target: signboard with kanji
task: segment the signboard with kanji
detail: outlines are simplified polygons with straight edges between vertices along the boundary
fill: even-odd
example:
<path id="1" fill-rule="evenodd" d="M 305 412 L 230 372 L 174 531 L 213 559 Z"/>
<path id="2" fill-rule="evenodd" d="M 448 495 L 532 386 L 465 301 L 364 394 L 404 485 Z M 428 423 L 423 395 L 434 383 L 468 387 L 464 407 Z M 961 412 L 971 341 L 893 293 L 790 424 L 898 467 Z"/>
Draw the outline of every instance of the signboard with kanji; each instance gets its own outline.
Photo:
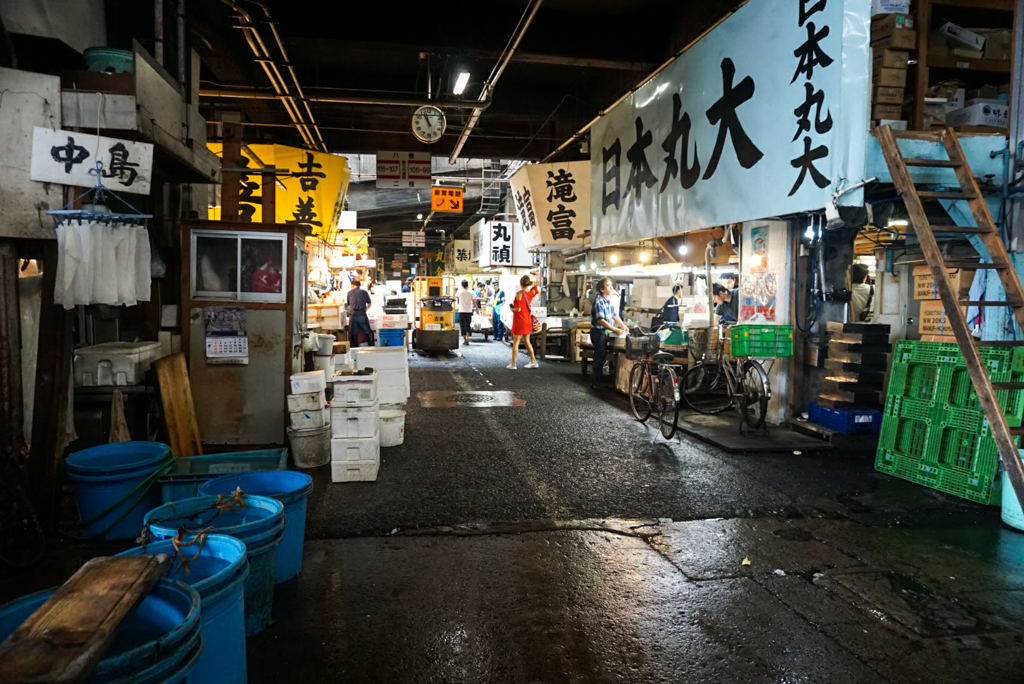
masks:
<path id="1" fill-rule="evenodd" d="M 456 274 L 460 274 L 469 273 L 473 270 L 471 258 L 471 240 L 454 240 L 449 242 L 445 249 L 445 269 L 447 273 Z"/>
<path id="2" fill-rule="evenodd" d="M 443 187 L 436 186 L 432 188 L 432 210 L 440 212 L 452 212 L 461 213 L 463 209 L 463 188 Z"/>
<path id="3" fill-rule="evenodd" d="M 34 127 L 30 176 L 30 180 L 91 188 L 96 185 L 97 173 L 104 186 L 118 193 L 150 194 L 154 145 L 44 127 Z M 97 172 L 97 161 L 101 164 Z"/>
<path id="4" fill-rule="evenodd" d="M 533 265 L 533 257 L 526 246 L 523 232 L 518 224 L 514 222 L 498 221 L 490 221 L 477 228 L 479 267 L 508 267 L 529 266 Z"/>
<path id="5" fill-rule="evenodd" d="M 402 247 L 425 247 L 425 232 L 406 231 L 402 231 Z"/>
<path id="6" fill-rule="evenodd" d="M 425 189 L 431 187 L 431 156 L 429 152 L 407 152 L 381 151 L 376 154 L 376 187 L 385 189 L 396 188 L 405 188 Z"/>
<path id="7" fill-rule="evenodd" d="M 551 164 L 536 164 L 525 166 L 511 178 L 512 195 L 528 248 L 549 247 L 561 247 L 584 244 L 585 234 L 590 230 L 590 161 L 577 161 Z"/>

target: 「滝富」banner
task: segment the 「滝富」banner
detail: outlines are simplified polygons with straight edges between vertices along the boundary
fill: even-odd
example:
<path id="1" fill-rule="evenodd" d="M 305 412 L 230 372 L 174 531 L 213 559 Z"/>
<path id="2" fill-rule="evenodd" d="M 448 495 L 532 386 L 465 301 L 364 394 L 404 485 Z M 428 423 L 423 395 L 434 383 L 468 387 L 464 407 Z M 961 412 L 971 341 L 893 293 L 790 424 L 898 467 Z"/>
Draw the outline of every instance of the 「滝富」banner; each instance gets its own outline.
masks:
<path id="1" fill-rule="evenodd" d="M 551 164 L 534 164 L 522 167 L 511 179 L 512 196 L 528 249 L 583 245 L 585 233 L 591 229 L 590 213 L 591 209 L 590 161 L 577 161 Z"/>

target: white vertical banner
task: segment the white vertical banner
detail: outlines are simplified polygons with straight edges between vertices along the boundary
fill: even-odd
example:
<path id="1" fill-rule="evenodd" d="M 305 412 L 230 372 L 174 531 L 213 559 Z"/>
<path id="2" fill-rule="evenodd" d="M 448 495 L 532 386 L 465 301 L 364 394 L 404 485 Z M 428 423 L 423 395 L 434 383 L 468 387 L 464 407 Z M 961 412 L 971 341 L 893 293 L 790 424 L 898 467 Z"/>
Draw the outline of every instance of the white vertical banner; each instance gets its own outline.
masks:
<path id="1" fill-rule="evenodd" d="M 445 252 L 445 269 L 447 273 L 454 274 L 463 274 L 472 272 L 471 263 L 471 240 L 453 240 L 446 245 Z"/>
<path id="2" fill-rule="evenodd" d="M 534 164 L 522 167 L 511 179 L 512 195 L 528 249 L 571 246 L 584 244 L 584 236 L 591 229 L 590 176 L 591 172 L 589 160 L 548 164 Z"/>
<path id="3" fill-rule="evenodd" d="M 592 245 L 598 247 L 749 220 L 822 209 L 837 191 L 863 180 L 868 118 L 870 60 L 868 34 L 870 7 L 869 0 L 751 0 L 593 126 L 591 143 Z M 844 203 L 861 202 L 859 191 L 843 196 Z"/>

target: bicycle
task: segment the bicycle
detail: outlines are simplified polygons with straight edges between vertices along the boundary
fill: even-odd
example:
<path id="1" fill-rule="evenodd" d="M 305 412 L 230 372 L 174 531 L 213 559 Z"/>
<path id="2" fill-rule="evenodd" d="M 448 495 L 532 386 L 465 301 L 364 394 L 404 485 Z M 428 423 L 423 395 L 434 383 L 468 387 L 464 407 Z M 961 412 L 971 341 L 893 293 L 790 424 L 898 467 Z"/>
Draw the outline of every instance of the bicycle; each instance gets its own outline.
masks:
<path id="1" fill-rule="evenodd" d="M 718 341 L 711 341 L 707 346 L 712 350 L 704 352 L 694 365 L 686 371 L 680 382 L 680 393 L 684 402 L 693 410 L 706 415 L 718 414 L 734 406 L 741 414 L 741 431 L 744 423 L 752 430 L 756 430 L 764 425 L 768 404 L 771 394 L 769 379 L 762 365 L 757 360 L 744 357 L 726 358 L 724 341 L 720 332 Z"/>
<path id="2" fill-rule="evenodd" d="M 676 370 L 680 366 L 673 363 L 675 356 L 666 352 L 660 352 L 660 339 L 657 334 L 643 331 L 639 328 L 634 328 L 640 333 L 626 338 L 626 357 L 637 362 L 630 371 L 629 382 L 629 396 L 632 413 L 638 422 L 645 423 L 656 407 L 659 419 L 659 430 L 665 439 L 671 439 L 676 432 L 678 420 L 679 384 Z"/>

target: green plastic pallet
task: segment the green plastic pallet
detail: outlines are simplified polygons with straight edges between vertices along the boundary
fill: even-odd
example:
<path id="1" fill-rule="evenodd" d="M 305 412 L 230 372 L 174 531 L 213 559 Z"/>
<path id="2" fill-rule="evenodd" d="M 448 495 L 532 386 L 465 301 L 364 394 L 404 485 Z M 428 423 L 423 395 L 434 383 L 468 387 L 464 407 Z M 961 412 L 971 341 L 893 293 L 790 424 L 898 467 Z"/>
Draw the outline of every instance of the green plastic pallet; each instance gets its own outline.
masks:
<path id="1" fill-rule="evenodd" d="M 734 325 L 730 327 L 731 355 L 738 357 L 743 357 L 747 356 L 759 358 L 776 357 L 791 357 L 793 353 L 793 326 L 777 325 Z"/>

